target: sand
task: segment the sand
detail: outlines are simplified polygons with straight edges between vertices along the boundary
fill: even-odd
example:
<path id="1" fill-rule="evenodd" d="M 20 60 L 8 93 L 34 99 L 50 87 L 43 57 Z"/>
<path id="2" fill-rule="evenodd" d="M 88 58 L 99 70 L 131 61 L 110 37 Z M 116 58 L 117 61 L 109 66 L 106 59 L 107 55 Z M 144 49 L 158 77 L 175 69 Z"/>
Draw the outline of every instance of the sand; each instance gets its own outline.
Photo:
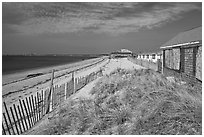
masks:
<path id="1" fill-rule="evenodd" d="M 143 67 L 133 63 L 126 58 L 122 58 L 120 59 L 108 59 L 101 64 L 94 67 L 90 69 L 85 70 L 87 71 L 80 72 L 77 74 L 75 74 L 79 77 L 81 77 L 90 74 L 90 73 L 99 69 L 102 69 L 103 71 L 103 75 L 108 75 L 112 72 L 118 68 L 127 69 L 125 70 L 142 69 L 146 69 Z M 85 86 L 76 93 L 72 95 L 62 104 L 61 103 L 61 108 L 64 107 L 66 107 L 66 104 L 69 103 L 70 100 L 77 100 L 81 98 L 90 98 L 94 97 L 90 94 L 90 92 L 96 84 L 102 77 L 99 77 Z M 41 134 L 42 130 L 45 130 L 45 126 L 49 126 L 49 119 L 47 118 L 55 117 L 58 113 L 59 109 L 55 109 L 54 111 L 47 115 L 31 129 L 28 131 L 23 134 L 25 134 L 29 135 L 34 134 Z"/>
<path id="2" fill-rule="evenodd" d="M 2 86 L 2 101 L 5 101 L 8 107 L 13 104 L 18 104 L 18 100 L 20 99 L 24 99 L 26 97 L 31 95 L 32 94 L 37 94 L 35 93 L 49 87 L 52 69 L 56 69 L 54 83 L 58 83 L 71 79 L 71 74 L 69 74 L 69 72 L 77 69 L 87 65 L 95 63 L 104 59 L 104 62 L 100 63 L 94 67 L 90 67 L 93 68 L 93 71 L 105 62 L 107 61 L 107 57 L 103 57 L 101 58 L 91 59 L 75 63 L 60 66 L 52 67 L 45 68 L 26 72 L 7 76 L 3 77 L 3 83 L 11 83 Z M 27 79 L 25 79 L 28 74 L 35 74 L 38 73 L 43 73 L 43 75 Z M 81 71 L 77 72 L 76 73 L 76 77 L 79 77 L 81 75 L 77 74 Z M 91 72 L 89 71 L 87 67 L 86 71 L 82 70 L 87 73 Z M 16 81 L 12 83 L 11 82 L 11 81 Z M 4 111 L 4 108 L 1 110 Z"/>
<path id="3" fill-rule="evenodd" d="M 78 77 L 82 77 L 100 69 L 104 70 L 103 71 L 103 75 L 108 75 L 112 72 L 118 68 L 127 69 L 125 70 L 142 69 L 146 69 L 143 67 L 133 63 L 126 58 L 121 58 L 123 59 L 108 59 L 102 63 L 98 65 L 88 69 L 82 72 L 77 73 L 76 76 Z M 65 102 L 61 104 L 61 108 L 64 107 L 66 107 L 66 104 L 69 103 L 70 100 L 77 100 L 81 98 L 90 98 L 94 97 L 90 94 L 90 92 L 98 81 L 101 81 L 99 80 L 103 77 L 99 77 L 85 86 L 74 94 L 69 97 Z M 36 124 L 33 128 L 23 134 L 29 135 L 34 134 L 41 134 L 42 130 L 45 130 L 45 128 L 48 124 L 49 126 L 49 119 L 58 115 L 59 109 L 55 109 L 49 114 L 43 117 L 43 119 Z M 64 81 L 65 80 L 60 81 L 63 83 Z"/>
<path id="4" fill-rule="evenodd" d="M 108 75 L 112 72 L 118 68 L 129 70 L 140 69 L 146 69 L 143 67 L 133 63 L 126 58 L 122 58 L 120 59 L 111 59 L 107 64 L 100 68 L 103 70 L 103 75 Z M 91 95 L 89 94 L 92 89 L 95 85 L 100 79 L 100 77 L 98 78 L 97 79 L 93 81 L 88 84 L 83 88 L 71 97 L 72 99 L 87 98 L 91 98 Z"/>

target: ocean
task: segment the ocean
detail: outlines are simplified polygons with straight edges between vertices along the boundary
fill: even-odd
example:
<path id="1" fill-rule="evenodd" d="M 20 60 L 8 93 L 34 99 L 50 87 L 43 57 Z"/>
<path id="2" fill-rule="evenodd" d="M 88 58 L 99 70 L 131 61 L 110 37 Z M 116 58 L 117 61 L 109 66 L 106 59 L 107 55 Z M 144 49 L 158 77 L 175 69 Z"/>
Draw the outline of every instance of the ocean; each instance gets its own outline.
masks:
<path id="1" fill-rule="evenodd" d="M 51 66 L 62 65 L 76 62 L 81 61 L 88 59 L 95 58 L 94 56 L 82 55 L 64 56 L 54 56 L 50 55 L 46 56 L 29 56 L 11 55 L 7 56 L 2 56 L 2 75 L 25 71 L 30 70 L 41 68 L 49 67 Z"/>

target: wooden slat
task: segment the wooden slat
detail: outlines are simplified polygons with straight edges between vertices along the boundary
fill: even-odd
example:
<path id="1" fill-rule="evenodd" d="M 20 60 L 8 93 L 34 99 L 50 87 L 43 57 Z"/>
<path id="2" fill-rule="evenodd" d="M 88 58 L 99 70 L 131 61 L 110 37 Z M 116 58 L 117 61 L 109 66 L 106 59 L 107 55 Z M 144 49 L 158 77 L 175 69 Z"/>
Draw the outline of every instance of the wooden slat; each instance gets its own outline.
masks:
<path id="1" fill-rule="evenodd" d="M 5 102 L 3 102 L 6 112 L 10 125 L 14 135 L 15 135 L 15 133 L 12 122 L 11 121 L 11 120 L 7 107 Z"/>
<path id="2" fill-rule="evenodd" d="M 23 116 L 22 118 L 21 111 L 19 105 L 17 107 L 19 115 L 20 115 L 20 120 L 22 124 L 23 128 L 23 132 L 26 131 L 25 126 L 23 120 Z"/>
<path id="3" fill-rule="evenodd" d="M 14 112 L 15 110 L 15 115 L 17 119 L 17 122 L 19 126 L 20 131 L 20 135 L 22 132 L 22 128 L 20 122 L 20 118 L 18 116 L 17 110 L 15 104 L 13 104 Z"/>
<path id="4" fill-rule="evenodd" d="M 10 108 L 11 114 L 15 125 L 18 136 L 20 134 L 18 129 L 17 122 L 14 116 L 14 114 L 11 106 Z"/>
<path id="5" fill-rule="evenodd" d="M 27 119 L 29 126 L 30 129 L 31 127 L 31 122 L 28 111 L 28 108 L 27 108 L 24 100 L 22 100 L 25 112 L 26 112 L 27 118 L 25 116 L 25 121 Z"/>
<path id="6" fill-rule="evenodd" d="M 37 97 L 36 96 L 34 97 L 35 103 L 36 108 L 35 106 L 36 112 L 35 110 L 36 114 L 36 121 L 37 123 L 39 119 L 38 114 L 38 106 Z"/>
<path id="7" fill-rule="evenodd" d="M 11 132 L 6 118 L 5 113 L 3 113 L 4 120 L 8 131 L 9 135 L 11 135 Z"/>
<path id="8" fill-rule="evenodd" d="M 47 104 L 46 113 L 46 114 L 50 112 L 50 105 L 52 92 L 53 87 L 52 89 L 53 85 L 54 73 L 54 69 L 52 72 L 52 73 L 50 86 L 50 90 L 48 94 Z"/>
<path id="9" fill-rule="evenodd" d="M 46 112 L 47 104 L 46 105 L 47 99 L 46 101 L 47 97 L 47 88 L 44 92 L 44 110 L 43 111 L 45 116 Z"/>
<path id="10" fill-rule="evenodd" d="M 26 98 L 26 102 L 28 110 L 28 114 L 30 119 L 31 124 L 31 128 L 33 126 L 32 115 L 31 106 L 29 104 L 27 96 Z"/>
<path id="11" fill-rule="evenodd" d="M 31 115 L 32 123 L 32 127 L 34 124 L 34 111 L 32 103 L 31 97 L 29 97 L 29 102 Z"/>
<path id="12" fill-rule="evenodd" d="M 41 96 L 42 108 L 41 110 L 42 114 L 41 113 L 42 117 L 44 116 L 43 112 L 44 104 L 43 91 L 42 89 L 41 92 Z"/>
<path id="13" fill-rule="evenodd" d="M 69 94 L 69 84 L 70 83 L 66 82 L 66 100 L 68 98 Z"/>
<path id="14" fill-rule="evenodd" d="M 25 122 L 26 127 L 27 131 L 29 129 L 28 126 L 27 122 L 24 111 L 21 100 L 19 98 L 19 102 L 20 104 L 21 110 L 23 117 L 24 122 Z"/>
<path id="15" fill-rule="evenodd" d="M 6 132 L 2 121 L 2 127 L 3 135 L 6 135 Z"/>
<path id="16" fill-rule="evenodd" d="M 56 86 L 57 85 L 53 86 L 53 89 L 52 96 L 53 94 L 52 99 L 52 107 L 53 109 L 56 104 L 56 100 L 55 102 L 56 94 L 55 96 L 56 92 Z"/>
<path id="17" fill-rule="evenodd" d="M 33 108 L 33 113 L 34 125 L 36 122 L 36 115 L 35 104 L 33 95 L 31 95 L 32 102 Z"/>
<path id="18" fill-rule="evenodd" d="M 65 85 L 64 88 L 64 100 L 66 100 L 67 96 L 67 82 L 63 84 Z"/>
<path id="19" fill-rule="evenodd" d="M 53 97 L 52 98 L 53 104 L 53 108 L 57 106 L 58 102 L 58 95 L 57 97 L 58 91 L 58 85 L 55 85 L 54 89 L 52 93 Z"/>
<path id="20" fill-rule="evenodd" d="M 41 116 L 40 113 L 41 115 L 40 110 L 41 110 L 40 107 L 40 97 L 39 99 L 40 96 L 38 92 L 37 93 L 37 100 L 38 104 L 37 102 L 38 106 L 38 113 L 39 121 L 41 118 Z"/>

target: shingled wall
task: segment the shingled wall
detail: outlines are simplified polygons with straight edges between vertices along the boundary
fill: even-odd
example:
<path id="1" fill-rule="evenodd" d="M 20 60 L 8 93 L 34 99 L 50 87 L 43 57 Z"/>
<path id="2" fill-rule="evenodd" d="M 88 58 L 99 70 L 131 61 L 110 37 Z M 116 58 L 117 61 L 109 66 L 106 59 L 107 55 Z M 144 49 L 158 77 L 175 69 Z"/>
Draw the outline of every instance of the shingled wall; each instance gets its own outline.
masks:
<path id="1" fill-rule="evenodd" d="M 175 76 L 187 82 L 192 85 L 197 86 L 197 88 L 202 89 L 202 48 L 201 44 L 197 44 L 199 45 L 191 45 L 183 47 L 179 47 L 174 48 L 166 49 L 163 50 L 163 60 L 164 58 L 163 65 L 163 73 L 167 76 Z"/>
<path id="2" fill-rule="evenodd" d="M 199 46 L 197 51 L 196 58 L 196 78 L 202 81 L 202 46 Z"/>

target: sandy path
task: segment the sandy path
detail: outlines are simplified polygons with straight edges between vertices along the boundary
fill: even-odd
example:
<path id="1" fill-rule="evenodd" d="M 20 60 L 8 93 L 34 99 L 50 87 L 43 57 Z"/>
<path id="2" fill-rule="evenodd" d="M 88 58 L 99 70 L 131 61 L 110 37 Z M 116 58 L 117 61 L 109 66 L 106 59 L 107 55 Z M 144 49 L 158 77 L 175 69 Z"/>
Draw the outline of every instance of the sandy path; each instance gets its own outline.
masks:
<path id="1" fill-rule="evenodd" d="M 103 75 L 108 75 L 112 72 L 118 68 L 127 69 L 125 70 L 141 69 L 146 69 L 143 67 L 133 63 L 126 58 L 121 58 L 123 59 L 111 59 L 110 62 L 102 67 L 101 68 L 103 71 Z M 91 97 L 90 92 L 98 81 L 101 79 L 99 78 L 97 78 L 97 79 L 91 82 L 83 88 L 77 92 L 77 93 L 73 95 L 72 99 L 87 98 Z"/>

